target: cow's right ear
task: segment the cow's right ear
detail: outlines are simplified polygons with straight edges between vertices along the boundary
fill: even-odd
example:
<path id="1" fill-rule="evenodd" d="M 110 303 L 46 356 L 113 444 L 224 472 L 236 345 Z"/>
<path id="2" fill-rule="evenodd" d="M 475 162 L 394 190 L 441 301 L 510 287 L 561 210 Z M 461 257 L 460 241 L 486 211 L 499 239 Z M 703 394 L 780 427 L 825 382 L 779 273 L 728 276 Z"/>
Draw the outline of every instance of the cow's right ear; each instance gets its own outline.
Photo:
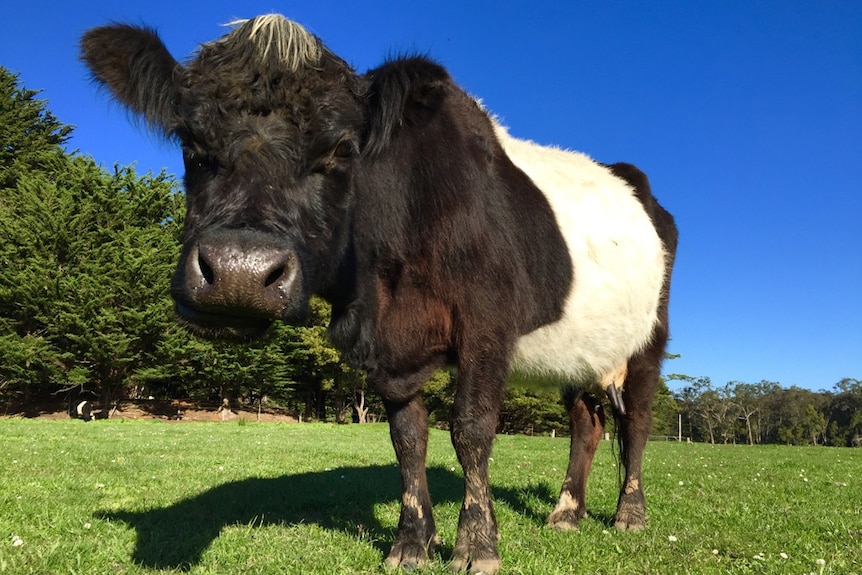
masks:
<path id="1" fill-rule="evenodd" d="M 450 76 L 442 66 L 423 57 L 414 57 L 391 61 L 368 73 L 367 77 L 370 81 L 368 108 L 368 119 L 366 139 L 363 152 L 368 157 L 375 157 L 388 147 L 400 128 L 421 125 L 429 121 L 442 105 L 451 82 Z"/>
<path id="2" fill-rule="evenodd" d="M 176 123 L 177 96 L 176 73 L 182 67 L 170 54 L 162 41 L 154 31 L 147 28 L 119 24 L 91 29 L 81 39 L 81 57 L 97 81 L 108 88 L 117 99 L 131 110 L 144 117 L 150 126 L 160 126 L 169 132 Z"/>

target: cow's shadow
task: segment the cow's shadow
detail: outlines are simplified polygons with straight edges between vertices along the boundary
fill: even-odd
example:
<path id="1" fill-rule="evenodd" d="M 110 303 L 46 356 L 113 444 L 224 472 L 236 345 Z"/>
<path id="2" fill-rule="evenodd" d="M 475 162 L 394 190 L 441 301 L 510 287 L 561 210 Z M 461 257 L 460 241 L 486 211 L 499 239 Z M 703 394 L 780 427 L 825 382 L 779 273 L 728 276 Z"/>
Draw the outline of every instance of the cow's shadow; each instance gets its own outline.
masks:
<path id="1" fill-rule="evenodd" d="M 313 472 L 270 478 L 251 478 L 223 484 L 169 506 L 140 512 L 123 510 L 96 512 L 96 518 L 123 521 L 136 530 L 137 538 L 133 561 L 147 568 L 188 570 L 200 562 L 202 555 L 225 527 L 239 525 L 285 525 L 311 523 L 356 537 L 360 530 L 366 535 L 366 540 L 384 554 L 388 551 L 394 537 L 394 526 L 384 527 L 374 513 L 377 504 L 396 504 L 400 497 L 400 475 L 396 466 L 344 467 L 322 472 Z M 537 500 L 551 501 L 554 496 L 546 485 L 535 484 L 516 491 L 504 488 L 493 488 L 494 498 L 540 524 L 545 516 L 529 502 Z M 429 485 L 434 503 L 460 502 L 463 492 L 463 479 L 455 473 L 443 467 L 429 467 L 428 472 Z M 444 546 L 442 552 L 448 556 L 452 549 Z"/>

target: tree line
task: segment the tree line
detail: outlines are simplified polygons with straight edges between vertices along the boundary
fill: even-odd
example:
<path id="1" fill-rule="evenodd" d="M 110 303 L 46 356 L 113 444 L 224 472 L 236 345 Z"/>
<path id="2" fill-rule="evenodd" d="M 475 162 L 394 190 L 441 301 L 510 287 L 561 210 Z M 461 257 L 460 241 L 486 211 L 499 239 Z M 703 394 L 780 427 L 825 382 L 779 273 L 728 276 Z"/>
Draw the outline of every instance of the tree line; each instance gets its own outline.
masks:
<path id="1" fill-rule="evenodd" d="M 695 378 L 683 375 L 668 376 L 682 383 L 683 387 L 674 394 L 682 434 L 697 441 L 717 443 L 778 444 L 848 446 L 862 447 L 862 380 L 845 378 L 835 384 L 831 391 L 814 391 L 797 387 L 784 388 L 776 382 L 762 381 L 758 383 L 730 382 L 722 386 L 713 385 L 708 377 Z M 679 429 L 671 432 L 669 425 L 663 431 L 673 434 L 679 433 Z"/>
<path id="2" fill-rule="evenodd" d="M 264 339 L 249 343 L 214 342 L 194 337 L 175 322 L 169 292 L 170 278 L 179 256 L 185 202 L 178 182 L 164 173 L 139 175 L 131 165 L 102 169 L 91 157 L 63 149 L 73 130 L 54 116 L 37 92 L 21 86 L 17 76 L 0 66 L 0 402 L 6 412 L 61 404 L 79 396 L 97 399 L 105 409 L 123 400 L 184 398 L 215 406 L 225 401 L 278 409 L 309 419 L 366 421 L 383 415 L 382 404 L 367 385 L 363 374 L 348 367 L 326 339 L 327 304 L 313 299 L 309 321 L 299 326 L 276 324 Z M 851 445 L 862 437 L 862 387 L 857 380 L 842 380 L 831 392 L 785 389 L 774 383 L 712 385 L 708 378 L 670 376 L 684 387 L 673 393 L 663 381 L 654 408 L 654 434 L 670 436 L 684 435 L 698 441 Z M 568 422 L 557 389 L 522 380 L 509 388 L 501 413 L 499 431 L 506 433 L 568 433 Z M 432 424 L 445 426 L 451 406 L 455 375 L 441 370 L 424 389 Z"/>

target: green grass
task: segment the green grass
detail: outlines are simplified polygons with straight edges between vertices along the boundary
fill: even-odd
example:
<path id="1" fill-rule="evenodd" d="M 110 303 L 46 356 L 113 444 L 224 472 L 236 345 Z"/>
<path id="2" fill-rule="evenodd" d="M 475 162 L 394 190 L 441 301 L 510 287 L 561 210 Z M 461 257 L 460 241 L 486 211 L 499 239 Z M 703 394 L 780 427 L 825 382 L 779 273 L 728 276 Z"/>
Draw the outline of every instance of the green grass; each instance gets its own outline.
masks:
<path id="1" fill-rule="evenodd" d="M 0 419 L 0 574 L 257 573 L 319 574 L 384 573 L 381 562 L 393 539 L 398 516 L 399 478 L 385 425 L 337 426 L 311 424 L 202 423 L 49 421 Z M 862 450 L 823 448 L 722 446 L 653 443 L 648 446 L 644 470 L 649 516 L 648 528 L 642 533 L 620 533 L 609 526 L 615 508 L 618 476 L 610 442 L 603 442 L 591 478 L 588 500 L 590 516 L 576 533 L 559 533 L 543 527 L 558 491 L 567 458 L 567 439 L 499 436 L 491 465 L 494 497 L 502 536 L 503 573 L 544 574 L 862 573 Z M 442 544 L 437 561 L 422 573 L 448 573 L 447 561 L 454 542 L 461 492 L 460 470 L 446 432 L 431 431 L 429 477 Z"/>

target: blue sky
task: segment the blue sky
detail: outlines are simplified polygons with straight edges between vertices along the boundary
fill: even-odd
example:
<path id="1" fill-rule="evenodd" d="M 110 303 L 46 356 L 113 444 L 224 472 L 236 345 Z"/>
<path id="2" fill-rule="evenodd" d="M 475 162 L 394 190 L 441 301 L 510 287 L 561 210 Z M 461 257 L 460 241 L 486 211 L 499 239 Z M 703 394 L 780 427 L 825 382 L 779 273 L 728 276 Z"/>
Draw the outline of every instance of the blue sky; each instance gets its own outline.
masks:
<path id="1" fill-rule="evenodd" d="M 465 89 L 480 98 L 519 137 L 582 151 L 603 162 L 628 161 L 645 170 L 661 203 L 675 215 L 681 234 L 671 300 L 671 351 L 682 356 L 667 363 L 665 371 L 710 377 L 715 384 L 766 380 L 813 389 L 829 389 L 844 376 L 862 379 L 862 94 L 862 1 L 822 1 L 530 2 L 419 2 L 245 1 L 138 2 L 33 0 L 8 3 L 0 10 L 0 65 L 17 72 L 26 87 L 40 90 L 59 120 L 76 127 L 70 146 L 106 165 L 136 163 L 139 171 L 183 173 L 179 152 L 145 132 L 91 83 L 77 56 L 77 40 L 86 29 L 112 20 L 154 25 L 176 58 L 186 58 L 198 44 L 223 34 L 222 22 L 277 11 L 305 25 L 361 72 L 376 65 L 389 55 L 422 52 L 442 62 Z"/>

